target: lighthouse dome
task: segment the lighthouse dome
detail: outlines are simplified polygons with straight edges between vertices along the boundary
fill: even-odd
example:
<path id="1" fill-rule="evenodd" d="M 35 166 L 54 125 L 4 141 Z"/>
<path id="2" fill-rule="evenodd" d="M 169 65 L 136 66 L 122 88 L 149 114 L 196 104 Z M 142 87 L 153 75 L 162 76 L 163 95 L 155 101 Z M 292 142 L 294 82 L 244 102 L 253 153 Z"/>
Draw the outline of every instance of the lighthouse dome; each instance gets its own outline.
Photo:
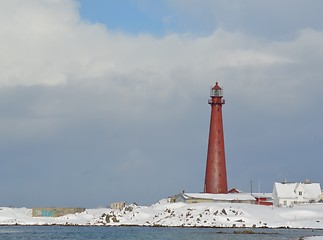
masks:
<path id="1" fill-rule="evenodd" d="M 214 90 L 222 90 L 222 89 L 218 84 L 218 82 L 216 82 L 215 86 L 211 89 Z"/>

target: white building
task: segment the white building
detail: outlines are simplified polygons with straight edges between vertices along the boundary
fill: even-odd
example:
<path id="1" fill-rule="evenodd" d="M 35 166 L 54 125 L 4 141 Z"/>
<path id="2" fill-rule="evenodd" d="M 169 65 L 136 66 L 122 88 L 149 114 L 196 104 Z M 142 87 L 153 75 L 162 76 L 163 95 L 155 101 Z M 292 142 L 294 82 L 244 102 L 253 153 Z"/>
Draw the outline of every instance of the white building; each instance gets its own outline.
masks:
<path id="1" fill-rule="evenodd" d="M 310 183 L 308 182 L 304 183 L 300 182 L 296 183 L 281 183 L 275 182 L 272 195 L 273 199 L 273 205 L 281 207 L 291 207 L 296 204 L 305 203 L 311 203 L 320 201 L 322 198 L 321 188 L 319 183 Z"/>
<path id="2" fill-rule="evenodd" d="M 252 196 L 250 194 L 238 193 L 220 194 L 200 193 L 180 193 L 171 198 L 171 202 L 179 202 L 192 203 L 211 202 L 213 203 L 218 202 L 222 202 L 241 203 L 255 203 L 256 199 Z"/>

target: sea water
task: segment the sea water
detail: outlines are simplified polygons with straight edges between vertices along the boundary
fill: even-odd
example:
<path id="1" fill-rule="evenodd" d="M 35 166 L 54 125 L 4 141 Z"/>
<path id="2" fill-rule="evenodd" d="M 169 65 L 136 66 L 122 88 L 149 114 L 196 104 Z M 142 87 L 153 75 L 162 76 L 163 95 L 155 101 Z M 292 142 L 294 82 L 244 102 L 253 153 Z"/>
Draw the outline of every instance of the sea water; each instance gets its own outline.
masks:
<path id="1" fill-rule="evenodd" d="M 59 226 L 0 226 L 0 239 L 3 240 L 73 240 L 100 240 L 104 239 L 111 240 L 194 240 L 239 240 L 274 240 L 278 239 L 285 240 L 293 239 L 298 240 L 302 237 L 319 235 L 323 236 L 323 230 L 295 229 L 243 229 L 221 228 L 172 228 L 168 227 L 163 228 L 151 227 L 95 227 Z"/>

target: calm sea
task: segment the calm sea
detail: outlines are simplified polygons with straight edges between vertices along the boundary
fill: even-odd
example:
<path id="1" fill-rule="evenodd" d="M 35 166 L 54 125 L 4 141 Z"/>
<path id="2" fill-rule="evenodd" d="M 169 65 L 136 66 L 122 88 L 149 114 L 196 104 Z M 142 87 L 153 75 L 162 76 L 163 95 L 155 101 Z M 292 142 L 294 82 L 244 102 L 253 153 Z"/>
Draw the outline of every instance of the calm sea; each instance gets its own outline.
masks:
<path id="1" fill-rule="evenodd" d="M 238 234 L 233 231 L 243 231 L 247 229 L 206 228 L 166 228 L 144 227 L 74 227 L 67 226 L 63 227 L 59 226 L 0 226 L 0 240 L 48 240 L 52 239 L 63 240 L 97 240 L 101 239 L 116 240 L 194 240 L 233 240 L 237 239 L 260 240 L 273 240 L 280 239 L 284 240 L 293 239 L 298 240 L 302 237 L 306 236 L 323 235 L 323 230 L 303 230 L 281 229 L 249 229 L 257 234 Z"/>

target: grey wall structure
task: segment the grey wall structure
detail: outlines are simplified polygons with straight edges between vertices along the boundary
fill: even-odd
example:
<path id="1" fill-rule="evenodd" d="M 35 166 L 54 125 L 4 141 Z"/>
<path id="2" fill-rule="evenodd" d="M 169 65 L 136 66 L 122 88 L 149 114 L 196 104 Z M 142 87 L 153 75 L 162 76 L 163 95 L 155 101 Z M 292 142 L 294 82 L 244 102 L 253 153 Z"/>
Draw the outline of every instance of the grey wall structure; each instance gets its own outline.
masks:
<path id="1" fill-rule="evenodd" d="M 85 211 L 85 208 L 33 208 L 32 211 L 32 216 L 35 217 L 58 217 L 70 214 L 80 213 Z"/>

